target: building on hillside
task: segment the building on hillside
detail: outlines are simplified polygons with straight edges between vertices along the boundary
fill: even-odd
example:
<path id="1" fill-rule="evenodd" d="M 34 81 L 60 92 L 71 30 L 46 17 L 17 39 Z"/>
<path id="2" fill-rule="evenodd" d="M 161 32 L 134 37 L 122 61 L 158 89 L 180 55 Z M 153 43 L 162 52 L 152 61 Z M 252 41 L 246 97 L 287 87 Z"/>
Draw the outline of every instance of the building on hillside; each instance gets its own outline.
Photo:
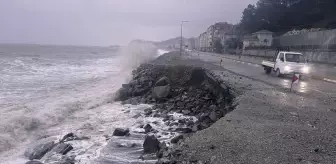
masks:
<path id="1" fill-rule="evenodd" d="M 258 37 L 256 36 L 250 35 L 246 35 L 245 37 L 244 35 L 243 42 L 243 49 L 245 49 L 247 47 L 253 47 L 258 45 L 259 41 Z"/>
<path id="2" fill-rule="evenodd" d="M 210 51 L 213 44 L 214 36 L 213 38 L 214 34 L 214 26 L 212 25 L 208 27 L 206 31 L 206 46 L 205 44 L 206 51 Z"/>
<path id="3" fill-rule="evenodd" d="M 215 23 L 215 24 L 208 27 L 205 33 L 205 44 L 202 46 L 208 51 L 213 51 L 214 42 L 219 39 L 223 46 L 225 42 L 225 41 L 230 38 L 237 38 L 237 35 L 235 35 L 235 29 L 234 25 L 230 24 L 226 22 L 217 22 L 219 23 Z"/>
<path id="4" fill-rule="evenodd" d="M 273 32 L 271 32 L 267 30 L 263 30 L 259 31 L 255 33 L 252 34 L 256 36 L 257 36 L 260 42 L 259 41 L 260 46 L 272 46 L 273 36 Z"/>
<path id="5" fill-rule="evenodd" d="M 198 50 L 199 50 L 200 46 L 200 37 L 196 37 L 198 38 L 195 38 L 195 49 Z"/>
<path id="6" fill-rule="evenodd" d="M 234 39 L 238 39 L 239 37 L 233 28 L 231 31 L 221 33 L 219 36 L 220 38 L 221 44 L 224 46 L 227 40 Z"/>
<path id="7" fill-rule="evenodd" d="M 247 47 L 253 47 L 264 46 L 268 47 L 272 46 L 273 40 L 273 32 L 271 32 L 267 30 L 263 30 L 256 32 L 249 35 L 244 36 L 243 43 L 243 49 L 245 49 Z"/>
<path id="8" fill-rule="evenodd" d="M 235 26 L 226 22 L 222 23 L 219 23 L 215 24 L 214 35 L 214 39 L 212 40 L 220 40 L 222 45 L 224 45 L 227 40 L 231 38 L 237 38 L 235 27 Z"/>
<path id="9" fill-rule="evenodd" d="M 207 36 L 206 32 L 202 32 L 204 33 L 200 34 L 199 38 L 200 42 L 199 40 L 200 44 L 198 45 L 200 45 L 200 49 L 201 51 L 205 51 L 205 49 L 207 45 Z"/>
<path id="10" fill-rule="evenodd" d="M 196 41 L 196 38 L 190 38 L 187 40 L 187 44 L 185 45 L 187 45 L 187 49 L 193 50 L 194 48 L 195 50 L 196 44 L 195 46 Z"/>

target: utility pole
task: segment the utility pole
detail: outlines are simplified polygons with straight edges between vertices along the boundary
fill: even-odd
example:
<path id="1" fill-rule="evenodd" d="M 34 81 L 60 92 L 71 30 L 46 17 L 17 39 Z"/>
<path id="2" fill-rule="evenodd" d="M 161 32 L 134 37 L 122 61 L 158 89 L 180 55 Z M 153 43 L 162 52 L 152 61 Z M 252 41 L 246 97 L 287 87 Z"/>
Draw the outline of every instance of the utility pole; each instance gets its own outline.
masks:
<path id="1" fill-rule="evenodd" d="M 190 21 L 182 21 L 181 24 L 181 36 L 180 40 L 181 38 L 180 45 L 180 56 L 182 56 L 183 44 L 183 23 L 186 23 Z"/>

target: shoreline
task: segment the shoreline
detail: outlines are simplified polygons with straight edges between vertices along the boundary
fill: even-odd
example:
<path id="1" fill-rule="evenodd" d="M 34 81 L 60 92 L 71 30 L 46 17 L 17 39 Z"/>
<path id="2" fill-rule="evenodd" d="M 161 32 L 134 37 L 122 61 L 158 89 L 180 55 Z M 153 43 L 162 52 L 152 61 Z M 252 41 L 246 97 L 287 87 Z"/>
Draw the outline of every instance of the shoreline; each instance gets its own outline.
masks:
<path id="1" fill-rule="evenodd" d="M 184 106 L 185 94 L 189 88 L 183 85 L 193 77 L 200 78 L 197 74 L 204 78 L 205 74 L 205 70 L 199 68 L 191 67 L 170 66 L 159 64 L 160 62 L 166 63 L 172 56 L 166 54 L 151 62 L 142 65 L 132 72 L 141 70 L 143 65 L 149 76 L 158 72 L 156 79 L 149 80 L 153 85 L 165 74 L 170 78 L 169 73 L 176 79 L 169 79 L 172 85 L 170 97 L 144 102 L 139 99 L 134 103 L 134 97 L 122 102 L 122 109 L 117 113 L 124 113 L 125 117 L 129 117 L 133 123 L 113 125 L 112 130 L 116 130 L 110 132 L 106 129 L 104 133 L 95 132 L 98 135 L 86 136 L 85 131 L 90 130 L 94 124 L 84 124 L 83 130 L 71 130 L 56 137 L 50 138 L 48 137 L 43 140 L 39 140 L 30 145 L 25 151 L 25 158 L 31 159 L 25 164 L 58 162 L 63 163 L 74 163 L 88 160 L 82 157 L 81 152 L 85 152 L 83 145 L 98 141 L 103 144 L 101 148 L 97 149 L 98 155 L 91 156 L 95 162 L 102 163 L 108 159 L 115 163 L 125 163 L 129 162 L 144 163 L 157 163 L 157 157 L 163 156 L 167 152 L 170 145 L 178 143 L 181 138 L 181 134 L 190 135 L 193 125 L 197 122 L 196 113 L 190 113 L 192 110 L 182 112 L 182 108 L 177 110 L 171 110 L 171 112 L 162 112 L 171 106 L 164 103 L 170 103 L 169 101 L 175 101 L 174 98 L 179 99 L 179 104 Z M 149 145 L 154 141 L 159 140 L 159 146 L 161 151 L 156 151 L 149 153 L 141 153 L 148 148 L 141 142 L 145 142 L 147 136 L 155 136 Z M 223 115 L 223 112 L 219 111 L 218 115 L 212 115 L 212 121 L 206 115 L 207 123 L 197 123 L 195 131 L 206 128 Z M 96 112 L 107 110 L 111 107 L 110 103 L 115 104 L 120 102 L 107 102 L 107 104 L 101 106 L 93 107 Z M 193 93 L 196 95 L 205 94 L 200 87 L 199 79 L 195 79 L 192 84 L 187 85 L 197 87 L 201 93 Z M 119 157 L 114 155 L 114 153 L 123 154 L 123 152 L 132 156 L 132 158 L 118 159 Z M 154 106 L 136 109 L 140 103 L 145 104 L 151 104 Z M 143 76 L 137 76 L 136 80 L 144 80 L 140 83 L 149 83 L 148 79 L 143 79 Z M 206 101 L 211 101 L 215 96 L 210 97 L 204 97 Z M 148 92 L 146 96 L 152 95 L 152 87 Z M 207 86 L 211 88 L 212 84 L 208 83 L 203 86 Z M 190 74 L 196 71 L 196 76 Z M 190 77 L 183 79 L 184 75 Z M 124 84 L 121 86 L 126 86 L 131 84 Z M 153 72 L 151 68 L 156 68 Z M 214 78 L 210 83 L 214 83 Z M 105 145 L 102 140 L 106 140 Z M 152 149 L 158 149 L 154 147 L 148 149 Z M 113 153 L 111 157 L 108 153 Z M 203 112 L 198 111 L 199 115 Z M 100 129 L 91 129 L 95 131 Z M 175 81 L 180 82 L 175 84 Z M 190 102 L 189 105 L 194 105 Z M 83 114 L 84 111 L 78 114 Z M 167 150 L 164 153 L 163 149 Z"/>
<path id="2" fill-rule="evenodd" d="M 233 163 L 335 163 L 336 156 L 333 152 L 335 146 L 333 141 L 336 135 L 334 131 L 336 116 L 320 102 L 316 102 L 313 98 L 288 92 L 284 90 L 234 73 L 226 70 L 220 66 L 199 60 L 187 55 L 181 56 L 177 53 L 172 52 L 164 55 L 147 64 L 142 65 L 133 71 L 133 80 L 126 84 L 122 84 L 122 88 L 126 88 L 126 96 L 118 100 L 124 104 L 152 104 L 153 106 L 144 109 L 135 114 L 132 110 L 125 108 L 121 111 L 129 113 L 143 121 L 135 127 L 122 127 L 108 136 L 109 138 L 108 145 L 114 144 L 113 148 L 128 151 L 135 151 L 139 156 L 138 163 L 157 163 L 161 164 L 168 163 Z M 226 88 L 222 91 L 230 96 L 230 100 L 224 103 L 225 112 L 204 112 L 208 111 L 220 111 L 221 101 L 212 101 L 219 97 L 215 91 L 218 84 L 225 84 L 220 88 Z M 198 110 L 194 107 L 188 108 L 189 102 L 196 102 L 192 99 L 207 92 L 218 96 L 200 96 L 210 103 L 204 105 L 208 110 Z M 207 73 L 214 78 L 215 83 L 202 84 L 197 82 L 202 80 Z M 195 92 L 188 87 L 196 85 L 200 92 Z M 153 94 L 154 87 L 159 87 L 160 93 Z M 318 103 L 312 108 L 308 102 L 314 102 Z M 132 136 L 138 139 L 135 144 Z M 315 123 L 317 120 L 325 120 L 322 122 Z M 218 108 L 210 106 L 215 103 Z M 195 84 L 187 83 L 194 80 Z M 110 153 L 119 153 L 111 150 Z M 175 77 L 171 75 L 184 75 Z M 172 107 L 172 103 L 178 105 Z M 210 81 L 207 76 L 206 81 Z M 124 161 L 119 163 L 128 163 Z"/>

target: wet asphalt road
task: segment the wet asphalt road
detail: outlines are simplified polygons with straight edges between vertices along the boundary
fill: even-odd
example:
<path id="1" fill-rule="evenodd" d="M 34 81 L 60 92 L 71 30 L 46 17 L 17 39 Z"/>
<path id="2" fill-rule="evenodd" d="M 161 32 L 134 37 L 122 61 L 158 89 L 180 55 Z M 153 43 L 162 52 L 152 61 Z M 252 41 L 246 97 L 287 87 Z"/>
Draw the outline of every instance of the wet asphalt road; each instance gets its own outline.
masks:
<path id="1" fill-rule="evenodd" d="M 282 77 L 280 78 L 275 76 L 275 74 L 273 73 L 269 75 L 265 74 L 264 70 L 260 65 L 244 62 L 236 61 L 229 59 L 220 57 L 221 55 L 206 53 L 198 52 L 191 52 L 191 58 L 198 59 L 214 64 L 219 66 L 220 65 L 224 68 L 237 74 L 242 75 L 247 77 L 267 84 L 276 86 L 281 87 L 285 89 L 289 89 L 291 85 L 291 76 Z M 294 83 L 292 89 L 297 92 L 307 95 L 321 96 L 323 97 L 336 98 L 336 84 L 323 81 L 316 80 L 309 78 L 305 78 L 307 79 L 302 80 L 297 83 Z M 220 62 L 222 58 L 222 64 Z"/>

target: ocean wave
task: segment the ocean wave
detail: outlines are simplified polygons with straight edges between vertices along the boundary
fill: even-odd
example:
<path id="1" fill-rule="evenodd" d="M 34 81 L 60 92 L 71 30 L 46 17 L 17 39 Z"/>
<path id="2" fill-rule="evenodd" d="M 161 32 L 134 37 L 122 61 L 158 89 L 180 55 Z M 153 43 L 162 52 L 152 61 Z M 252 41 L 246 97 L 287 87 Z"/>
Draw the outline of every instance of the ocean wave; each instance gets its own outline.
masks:
<path id="1" fill-rule="evenodd" d="M 0 112 L 0 156 L 3 160 L 8 162 L 13 159 L 13 154 L 3 153 L 13 149 L 25 150 L 28 144 L 42 138 L 54 135 L 58 136 L 64 129 L 59 129 L 60 125 L 70 130 L 82 124 L 85 119 L 98 119 L 96 114 L 90 114 L 90 111 L 110 102 L 114 93 L 121 85 L 130 79 L 131 71 L 142 63 L 153 59 L 158 55 L 158 51 L 154 45 L 133 43 L 121 49 L 117 54 L 110 58 L 107 57 L 95 59 L 82 59 L 81 62 L 77 61 L 58 60 L 55 62 L 49 59 L 43 59 L 39 57 L 20 57 L 6 64 L 7 69 L 1 70 L 2 72 L 6 72 L 6 76 L 2 76 L 0 80 L 5 83 L 3 90 L 6 90 L 7 94 L 0 97 L 5 96 L 6 102 L 11 102 L 10 105 L 6 104 L 0 104 L 1 109 Z M 20 90 L 17 94 L 21 94 L 21 99 L 17 95 L 11 97 L 10 93 Z M 31 91 L 33 87 L 39 88 L 33 95 Z M 125 120 L 107 120 L 112 122 L 117 121 L 121 122 Z M 18 158 L 23 154 L 17 153 Z M 118 109 L 118 105 L 113 107 Z M 78 113 L 82 113 L 79 118 Z M 28 95 L 24 96 L 26 91 Z"/>

